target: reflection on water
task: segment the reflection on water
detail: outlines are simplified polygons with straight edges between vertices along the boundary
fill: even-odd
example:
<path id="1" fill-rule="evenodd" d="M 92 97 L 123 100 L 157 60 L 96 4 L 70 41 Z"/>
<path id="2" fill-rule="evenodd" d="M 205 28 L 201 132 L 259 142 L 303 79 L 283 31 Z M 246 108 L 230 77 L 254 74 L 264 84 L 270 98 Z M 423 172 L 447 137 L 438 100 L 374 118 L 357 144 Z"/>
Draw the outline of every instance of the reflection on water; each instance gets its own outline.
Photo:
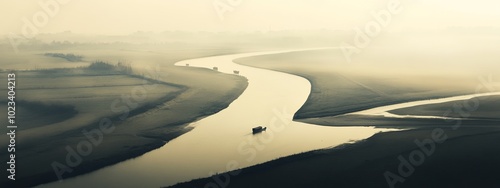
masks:
<path id="1" fill-rule="evenodd" d="M 232 62 L 233 59 L 257 55 L 270 54 L 279 52 L 269 52 L 265 53 L 252 53 L 203 58 L 178 62 L 177 65 L 209 68 L 218 67 L 218 71 L 230 74 L 236 69 L 240 75 L 248 78 L 249 84 L 245 92 L 226 109 L 220 112 L 192 124 L 196 128 L 163 146 L 140 157 L 107 167 L 89 174 L 59 182 L 48 184 L 40 187 L 160 187 L 211 175 L 215 173 L 250 166 L 281 157 L 302 152 L 335 146 L 354 140 L 366 139 L 375 133 L 385 130 L 368 127 L 348 127 L 342 128 L 318 126 L 292 121 L 293 115 L 305 102 L 309 94 L 311 87 L 308 81 L 300 77 L 282 73 L 239 65 Z M 267 127 L 267 131 L 257 134 L 252 134 L 251 128 L 259 125 Z"/>

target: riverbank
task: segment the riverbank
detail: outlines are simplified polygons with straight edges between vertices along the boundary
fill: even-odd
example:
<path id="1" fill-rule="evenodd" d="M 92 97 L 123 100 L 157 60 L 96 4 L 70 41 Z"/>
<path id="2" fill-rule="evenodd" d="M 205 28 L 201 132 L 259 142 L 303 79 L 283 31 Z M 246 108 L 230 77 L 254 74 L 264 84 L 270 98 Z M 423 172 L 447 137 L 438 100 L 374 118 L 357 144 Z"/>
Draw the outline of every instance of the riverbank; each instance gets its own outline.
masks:
<path id="1" fill-rule="evenodd" d="M 469 77 L 465 75 L 450 74 L 445 77 L 438 75 L 430 75 L 413 73 L 406 73 L 396 68 L 381 70 L 376 63 L 358 65 L 345 64 L 338 57 L 342 57 L 339 49 L 320 50 L 268 55 L 237 59 L 236 62 L 244 65 L 284 72 L 300 76 L 305 78 L 312 84 L 311 93 L 306 102 L 294 116 L 295 120 L 307 123 L 336 126 L 341 122 L 346 126 L 357 126 L 370 121 L 335 121 L 335 116 L 370 109 L 376 107 L 407 102 L 463 95 L 475 93 L 472 89 L 476 88 L 479 82 L 476 77 Z M 400 124 L 378 121 L 377 126 L 403 126 Z M 460 84 L 455 83 L 457 79 L 461 80 Z M 424 80 L 433 80 L 431 84 Z M 367 68 L 371 72 L 366 72 Z"/>
<path id="2" fill-rule="evenodd" d="M 191 67 L 204 67 L 206 71 L 214 72 L 213 67 L 217 67 L 219 72 L 234 75 L 233 71 L 239 71 L 239 75 L 247 78 L 249 83 L 245 92 L 226 109 L 214 115 L 192 123 L 189 127 L 197 127 L 187 134 L 173 140 L 161 148 L 150 152 L 138 158 L 95 171 L 95 172 L 59 183 L 55 183 L 40 187 L 134 187 L 160 187 L 209 176 L 215 172 L 225 172 L 229 169 L 244 168 L 279 158 L 288 156 L 303 152 L 335 146 L 367 138 L 378 132 L 391 131 L 387 129 L 378 129 L 371 127 L 355 127 L 339 128 L 313 125 L 292 121 L 293 115 L 303 104 L 309 94 L 311 85 L 307 80 L 293 75 L 235 64 L 233 60 L 237 58 L 274 53 L 281 53 L 285 51 L 268 51 L 270 52 L 248 53 L 209 57 L 182 61 L 175 64 L 187 69 L 187 64 Z M 250 129 L 258 125 L 262 125 L 268 127 L 263 134 L 252 134 Z"/>
<path id="3" fill-rule="evenodd" d="M 415 140 L 432 139 L 433 128 L 393 132 L 380 133 L 358 143 L 344 145 L 336 148 L 313 151 L 287 157 L 229 173 L 239 173 L 226 180 L 227 174 L 200 179 L 185 183 L 178 184 L 170 187 L 176 188 L 203 187 L 211 183 L 237 188 L 254 187 L 295 187 L 299 188 L 306 187 L 390 187 L 383 174 L 389 172 L 399 175 L 398 169 L 401 163 L 397 157 L 401 156 L 407 161 L 412 151 L 421 151 L 420 147 L 415 144 Z M 497 175 L 497 170 L 500 166 L 498 159 L 500 155 L 500 146 L 494 144 L 500 137 L 500 128 L 462 128 L 455 130 L 444 128 L 447 139 L 441 143 L 436 143 L 434 151 L 431 155 L 424 157 L 422 165 L 414 166 L 414 170 L 407 178 L 400 175 L 405 182 L 397 182 L 395 187 L 493 187 L 500 184 Z"/>
<path id="4" fill-rule="evenodd" d="M 65 92 L 59 92 L 57 97 L 52 96 L 53 100 L 61 101 L 65 103 L 74 101 L 85 106 L 77 107 L 79 120 L 74 118 L 59 122 L 59 126 L 49 125 L 22 130 L 18 133 L 20 141 L 17 153 L 16 182 L 1 180 L 0 185 L 19 187 L 29 187 L 58 180 L 57 175 L 52 165 L 56 162 L 67 166 L 68 148 L 78 148 L 82 141 L 90 140 L 82 131 L 89 131 L 99 128 L 101 118 L 108 118 L 113 121 L 114 129 L 111 133 L 103 135 L 102 142 L 91 148 L 91 153 L 81 157 L 81 161 L 69 171 L 63 171 L 62 178 L 64 179 L 84 174 L 111 165 L 140 156 L 152 150 L 159 148 L 169 141 L 191 130 L 187 125 L 192 122 L 223 110 L 244 91 L 248 84 L 247 80 L 242 77 L 223 74 L 208 70 L 173 66 L 174 62 L 166 63 L 156 69 L 154 73 L 160 75 L 157 81 L 135 76 L 125 79 L 102 79 L 94 83 L 100 83 L 105 82 L 104 86 L 84 88 L 97 94 L 86 97 L 72 95 L 84 95 L 79 92 L 72 91 L 72 87 L 60 86 Z M 141 101 L 137 107 L 131 108 L 124 121 L 119 118 L 125 114 L 112 112 L 110 105 L 122 95 L 130 94 L 137 85 L 142 86 L 143 81 L 146 88 L 157 85 L 156 89 L 164 87 L 174 88 L 162 93 L 155 90 L 148 91 L 147 96 L 158 96 L 158 99 Z M 69 77 L 51 78 L 51 84 L 90 83 L 94 82 L 78 82 L 79 77 Z M 24 83 L 19 85 L 19 93 L 27 94 L 23 90 L 28 84 L 25 79 Z M 81 109 L 91 112 L 95 111 L 96 115 L 84 113 Z M 116 89 L 124 84 L 128 88 Z M 95 99 L 97 103 L 84 102 Z M 34 86 L 44 88 L 45 86 L 35 84 Z M 34 99 L 42 99 L 38 94 Z M 1 152 L 2 158 L 7 153 Z M 85 78 L 92 79 L 92 75 Z M 20 74 L 19 81 L 23 78 Z M 154 54 L 160 56 L 166 54 Z"/>
<path id="5" fill-rule="evenodd" d="M 437 83 L 427 84 L 422 79 L 431 79 L 435 77 L 414 77 L 415 75 L 403 76 L 397 81 L 370 72 L 369 76 L 361 76 L 348 71 L 344 71 L 342 65 L 337 66 L 327 54 L 333 52 L 327 50 L 312 52 L 297 52 L 237 59 L 240 64 L 290 73 L 304 77 L 312 83 L 312 90 L 307 102 L 295 115 L 294 120 L 321 125 L 336 126 L 371 126 L 410 129 L 396 132 L 380 133 L 363 141 L 331 149 L 324 149 L 291 156 L 232 172 L 179 184 L 171 187 L 201 187 L 214 184 L 223 187 L 372 187 L 390 187 L 384 175 L 388 171 L 400 176 L 401 182 L 393 183 L 398 187 L 492 187 L 500 184 L 496 177 L 496 171 L 500 166 L 498 159 L 500 147 L 491 145 L 500 138 L 498 119 L 494 114 L 498 109 L 498 97 L 482 98 L 478 99 L 480 108 L 474 110 L 464 117 L 464 112 L 458 111 L 456 105 L 464 109 L 464 101 L 454 101 L 446 103 L 420 106 L 390 111 L 402 115 L 415 115 L 442 116 L 448 110 L 453 110 L 449 117 L 470 118 L 459 120 L 408 118 L 390 118 L 381 116 L 349 115 L 344 114 L 397 103 L 455 96 L 474 93 L 471 89 L 476 88 L 479 81 L 463 79 L 459 84 L 454 83 L 457 77 L 451 75 L 447 78 L 433 79 Z M 421 149 L 414 141 L 431 139 L 434 130 L 444 130 L 447 137 L 445 142 L 436 144 L 435 152 L 425 157 L 425 161 L 414 168 L 414 172 L 407 176 L 399 175 L 398 169 L 401 163 L 399 157 L 408 158 L 412 152 Z M 460 127 L 455 130 L 459 122 Z"/>

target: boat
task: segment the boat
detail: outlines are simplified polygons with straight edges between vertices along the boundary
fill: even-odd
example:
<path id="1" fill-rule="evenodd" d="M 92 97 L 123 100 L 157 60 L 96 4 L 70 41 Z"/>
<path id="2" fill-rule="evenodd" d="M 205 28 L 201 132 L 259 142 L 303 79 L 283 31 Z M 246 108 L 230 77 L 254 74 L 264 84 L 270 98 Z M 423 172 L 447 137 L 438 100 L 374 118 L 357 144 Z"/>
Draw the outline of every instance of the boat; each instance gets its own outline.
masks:
<path id="1" fill-rule="evenodd" d="M 235 74 L 239 74 L 239 71 L 235 70 L 232 72 Z"/>
<path id="2" fill-rule="evenodd" d="M 252 128 L 252 133 L 255 134 L 259 133 L 263 131 L 266 131 L 267 127 L 257 126 L 259 127 L 256 127 Z"/>

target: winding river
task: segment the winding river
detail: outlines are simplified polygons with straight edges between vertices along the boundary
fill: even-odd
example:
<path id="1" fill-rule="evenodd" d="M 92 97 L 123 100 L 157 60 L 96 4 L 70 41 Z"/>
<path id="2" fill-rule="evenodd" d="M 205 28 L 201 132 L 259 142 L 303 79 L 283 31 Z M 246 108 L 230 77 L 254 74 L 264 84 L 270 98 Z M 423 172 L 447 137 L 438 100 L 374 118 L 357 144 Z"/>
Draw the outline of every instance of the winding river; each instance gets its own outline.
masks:
<path id="1" fill-rule="evenodd" d="M 239 75 L 246 77 L 249 83 L 248 87 L 238 99 L 231 103 L 229 107 L 215 114 L 191 124 L 193 130 L 169 142 L 162 147 L 147 153 L 137 158 L 128 160 L 96 171 L 60 182 L 50 183 L 39 187 L 70 187 L 74 188 L 101 187 L 162 187 L 235 169 L 243 168 L 293 154 L 319 149 L 333 147 L 343 144 L 367 138 L 378 132 L 390 130 L 370 127 L 334 127 L 320 126 L 292 121 L 293 115 L 304 103 L 308 97 L 312 86 L 305 78 L 279 72 L 240 65 L 233 62 L 234 59 L 262 55 L 292 52 L 290 51 L 274 51 L 218 56 L 195 59 L 178 62 L 176 65 L 181 66 L 188 64 L 193 67 L 209 68 L 218 67 L 218 71 L 232 75 L 234 70 L 239 71 Z M 376 108 L 355 113 L 365 115 L 388 115 L 387 111 L 400 108 L 425 104 L 425 100 L 416 102 Z M 267 131 L 253 135 L 250 129 L 259 125 L 267 126 Z M 433 102 L 438 103 L 468 98 L 463 96 L 458 99 L 448 98 Z"/>
<path id="2" fill-rule="evenodd" d="M 195 129 L 169 142 L 162 147 L 147 153 L 137 158 L 128 160 L 96 171 L 59 182 L 55 182 L 39 186 L 40 187 L 70 187 L 74 188 L 101 187 L 159 187 L 171 185 L 197 178 L 210 176 L 215 173 L 254 165 L 278 158 L 312 150 L 337 146 L 341 144 L 367 138 L 380 131 L 387 131 L 387 129 L 376 129 L 372 127 L 350 127 L 344 128 L 320 126 L 292 121 L 293 115 L 305 102 L 311 89 L 311 85 L 306 79 L 296 76 L 279 72 L 245 66 L 233 63 L 234 59 L 253 56 L 289 52 L 291 51 L 277 51 L 218 56 L 181 61 L 175 65 L 210 68 L 218 67 L 218 71 L 230 74 L 235 70 L 239 70 L 239 75 L 246 77 L 249 83 L 248 88 L 227 108 L 215 114 L 191 124 Z M 267 131 L 260 134 L 252 135 L 251 128 L 260 125 L 267 126 Z"/>

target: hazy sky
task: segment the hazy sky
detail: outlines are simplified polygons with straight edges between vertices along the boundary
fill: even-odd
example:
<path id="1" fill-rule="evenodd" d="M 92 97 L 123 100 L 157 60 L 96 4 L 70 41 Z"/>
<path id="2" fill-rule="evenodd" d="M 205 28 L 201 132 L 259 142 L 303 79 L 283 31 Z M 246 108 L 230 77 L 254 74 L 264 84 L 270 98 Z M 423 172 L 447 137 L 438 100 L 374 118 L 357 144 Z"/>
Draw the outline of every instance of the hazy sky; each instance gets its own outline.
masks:
<path id="1" fill-rule="evenodd" d="M 58 13 L 51 17 L 46 25 L 37 28 L 42 33 L 69 31 L 77 33 L 100 34 L 128 34 L 139 30 L 143 31 L 188 30 L 231 31 L 299 29 L 350 29 L 357 26 L 362 26 L 373 19 L 370 15 L 370 11 L 378 11 L 384 9 L 391 0 L 240 0 L 241 4 L 231 6 L 229 2 L 238 2 L 238 0 L 72 0 L 66 4 L 61 5 Z M 456 26 L 473 27 L 477 26 L 500 27 L 500 0 L 399 0 L 403 9 L 401 13 L 394 16 L 389 29 L 432 29 Z M 23 25 L 23 18 L 32 21 L 34 16 L 44 10 L 38 4 L 57 0 L 32 0 L 28 1 L 14 0 L 0 0 L 2 4 L 0 8 L 0 34 L 15 33 L 20 33 Z M 213 5 L 216 1 L 233 9 L 224 14 L 224 20 L 220 19 Z"/>

